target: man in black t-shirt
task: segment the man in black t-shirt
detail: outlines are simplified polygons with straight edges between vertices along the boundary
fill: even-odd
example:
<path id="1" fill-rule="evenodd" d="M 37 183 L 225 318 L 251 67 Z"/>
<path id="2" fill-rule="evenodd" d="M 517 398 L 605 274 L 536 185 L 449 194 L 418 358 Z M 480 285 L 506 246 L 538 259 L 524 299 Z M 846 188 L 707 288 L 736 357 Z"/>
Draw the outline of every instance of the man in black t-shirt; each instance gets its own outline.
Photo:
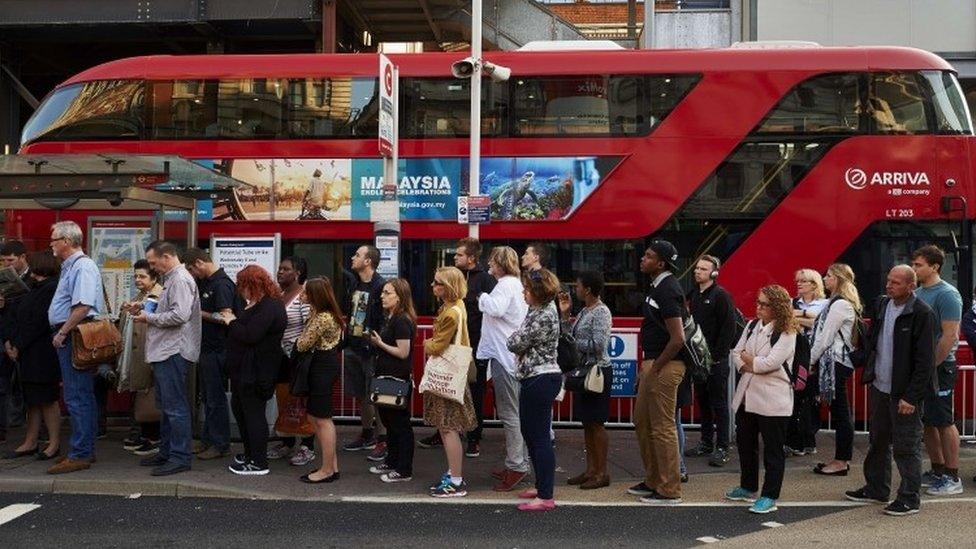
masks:
<path id="1" fill-rule="evenodd" d="M 222 268 L 218 268 L 206 251 L 198 248 L 190 248 L 184 256 L 186 268 L 197 280 L 199 289 L 201 313 L 201 349 L 198 367 L 198 383 L 205 409 L 203 427 L 200 434 L 200 444 L 196 447 L 198 459 L 204 460 L 221 458 L 229 455 L 230 437 L 229 411 L 226 396 L 227 378 L 228 374 L 225 357 L 225 344 L 228 328 L 221 316 L 233 312 L 236 299 L 236 286 Z"/>
<path id="2" fill-rule="evenodd" d="M 383 316 L 381 293 L 385 281 L 376 271 L 380 261 L 380 251 L 373 245 L 362 245 L 351 258 L 351 269 L 355 275 L 354 284 L 349 287 L 344 302 L 344 311 L 348 319 L 346 342 L 343 354 L 343 377 L 345 393 L 357 399 L 360 405 L 362 429 L 360 436 L 342 447 L 347 451 L 372 450 L 368 458 L 372 462 L 385 460 L 387 446 L 384 427 L 377 419 L 375 406 L 367 399 L 368 387 L 374 373 L 374 358 L 369 342 L 369 332 L 381 328 Z"/>
<path id="3" fill-rule="evenodd" d="M 731 297 L 716 281 L 720 266 L 720 259 L 710 255 L 703 255 L 698 259 L 694 272 L 694 277 L 697 287 L 687 294 L 692 314 L 706 339 L 714 362 L 706 382 L 696 384 L 695 389 L 701 410 L 702 436 L 699 446 L 686 450 L 685 456 L 710 456 L 709 465 L 720 467 L 729 461 L 730 417 L 728 391 L 729 363 L 728 358 L 736 331 L 736 320 L 735 307 Z"/>
<path id="4" fill-rule="evenodd" d="M 675 247 L 668 241 L 654 240 L 645 251 L 640 263 L 641 272 L 652 279 L 651 289 L 642 306 L 643 319 L 640 331 L 643 356 L 638 377 L 638 392 L 633 412 L 633 418 L 646 474 L 645 481 L 627 490 L 631 494 L 641 496 L 641 502 L 658 505 L 673 505 L 681 502 L 680 464 L 675 414 L 678 389 L 684 377 L 686 368 L 680 354 L 685 341 L 683 323 L 688 315 L 681 286 L 672 272 L 678 256 Z"/>

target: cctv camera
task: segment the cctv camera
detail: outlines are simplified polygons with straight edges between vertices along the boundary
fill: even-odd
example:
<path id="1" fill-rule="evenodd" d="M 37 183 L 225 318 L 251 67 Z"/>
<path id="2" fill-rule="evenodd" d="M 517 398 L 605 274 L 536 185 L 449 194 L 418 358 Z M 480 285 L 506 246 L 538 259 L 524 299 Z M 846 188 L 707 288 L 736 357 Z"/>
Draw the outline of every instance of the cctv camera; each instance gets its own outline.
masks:
<path id="1" fill-rule="evenodd" d="M 486 74 L 493 80 L 497 82 L 503 82 L 508 80 L 511 75 L 511 69 L 507 67 L 501 66 L 488 62 L 484 62 L 483 69 Z"/>
<path id="2" fill-rule="evenodd" d="M 452 64 L 452 73 L 455 78 L 470 78 L 479 65 L 479 61 L 472 57 L 468 57 Z"/>

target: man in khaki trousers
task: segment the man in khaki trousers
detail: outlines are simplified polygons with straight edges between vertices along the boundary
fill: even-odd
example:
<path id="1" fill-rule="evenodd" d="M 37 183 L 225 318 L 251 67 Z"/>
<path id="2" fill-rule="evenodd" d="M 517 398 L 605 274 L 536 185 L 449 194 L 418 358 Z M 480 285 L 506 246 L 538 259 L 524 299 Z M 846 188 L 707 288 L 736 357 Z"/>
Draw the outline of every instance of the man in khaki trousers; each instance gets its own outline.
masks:
<path id="1" fill-rule="evenodd" d="M 672 274 L 677 258 L 677 251 L 671 243 L 663 240 L 655 240 L 645 251 L 640 263 L 641 272 L 652 278 L 652 287 L 642 307 L 643 319 L 640 334 L 643 352 L 638 379 L 638 391 L 633 417 L 646 475 L 644 482 L 630 488 L 629 493 L 640 497 L 641 502 L 656 505 L 675 505 L 681 503 L 681 490 L 677 432 L 675 424 L 675 413 L 678 388 L 685 374 L 685 364 L 679 359 L 684 342 L 683 320 L 688 314 L 681 286 Z"/>

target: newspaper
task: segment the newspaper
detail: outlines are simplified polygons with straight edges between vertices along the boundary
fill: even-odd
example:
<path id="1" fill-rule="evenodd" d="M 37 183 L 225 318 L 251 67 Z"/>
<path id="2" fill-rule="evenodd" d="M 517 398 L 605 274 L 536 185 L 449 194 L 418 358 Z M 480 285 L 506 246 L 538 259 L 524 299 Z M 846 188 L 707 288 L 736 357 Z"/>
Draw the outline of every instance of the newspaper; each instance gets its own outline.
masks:
<path id="1" fill-rule="evenodd" d="M 18 296 L 29 291 L 29 287 L 25 284 L 13 267 L 0 268 L 0 296 L 7 298 Z"/>

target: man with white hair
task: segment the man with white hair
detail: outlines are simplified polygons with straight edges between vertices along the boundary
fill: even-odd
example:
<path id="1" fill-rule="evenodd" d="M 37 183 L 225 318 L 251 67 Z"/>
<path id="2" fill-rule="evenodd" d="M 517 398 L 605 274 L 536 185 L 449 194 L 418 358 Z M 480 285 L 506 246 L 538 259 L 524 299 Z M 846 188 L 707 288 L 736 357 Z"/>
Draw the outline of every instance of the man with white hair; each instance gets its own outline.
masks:
<path id="1" fill-rule="evenodd" d="M 83 235 L 80 227 L 74 221 L 62 221 L 52 225 L 50 246 L 54 255 L 62 260 L 61 274 L 55 294 L 48 311 L 48 317 L 53 333 L 53 344 L 57 351 L 63 384 L 64 400 L 70 417 L 71 433 L 69 454 L 46 471 L 50 474 L 68 473 L 90 468 L 94 458 L 94 448 L 98 427 L 98 410 L 94 389 L 94 376 L 90 373 L 77 370 L 72 366 L 72 345 L 70 333 L 81 322 L 105 311 L 103 287 L 99 267 L 82 250 Z"/>
<path id="2" fill-rule="evenodd" d="M 865 485 L 861 488 L 846 492 L 846 497 L 853 501 L 884 504 L 884 514 L 901 516 L 919 513 L 922 475 L 922 409 L 926 397 L 936 384 L 933 374 L 937 326 L 935 312 L 915 294 L 917 283 L 915 271 L 909 265 L 897 265 L 887 275 L 886 296 L 880 300 L 864 346 L 867 356 L 862 382 L 870 385 L 870 445 L 864 464 Z M 897 466 L 901 479 L 895 500 L 889 504 L 892 456 Z"/>

